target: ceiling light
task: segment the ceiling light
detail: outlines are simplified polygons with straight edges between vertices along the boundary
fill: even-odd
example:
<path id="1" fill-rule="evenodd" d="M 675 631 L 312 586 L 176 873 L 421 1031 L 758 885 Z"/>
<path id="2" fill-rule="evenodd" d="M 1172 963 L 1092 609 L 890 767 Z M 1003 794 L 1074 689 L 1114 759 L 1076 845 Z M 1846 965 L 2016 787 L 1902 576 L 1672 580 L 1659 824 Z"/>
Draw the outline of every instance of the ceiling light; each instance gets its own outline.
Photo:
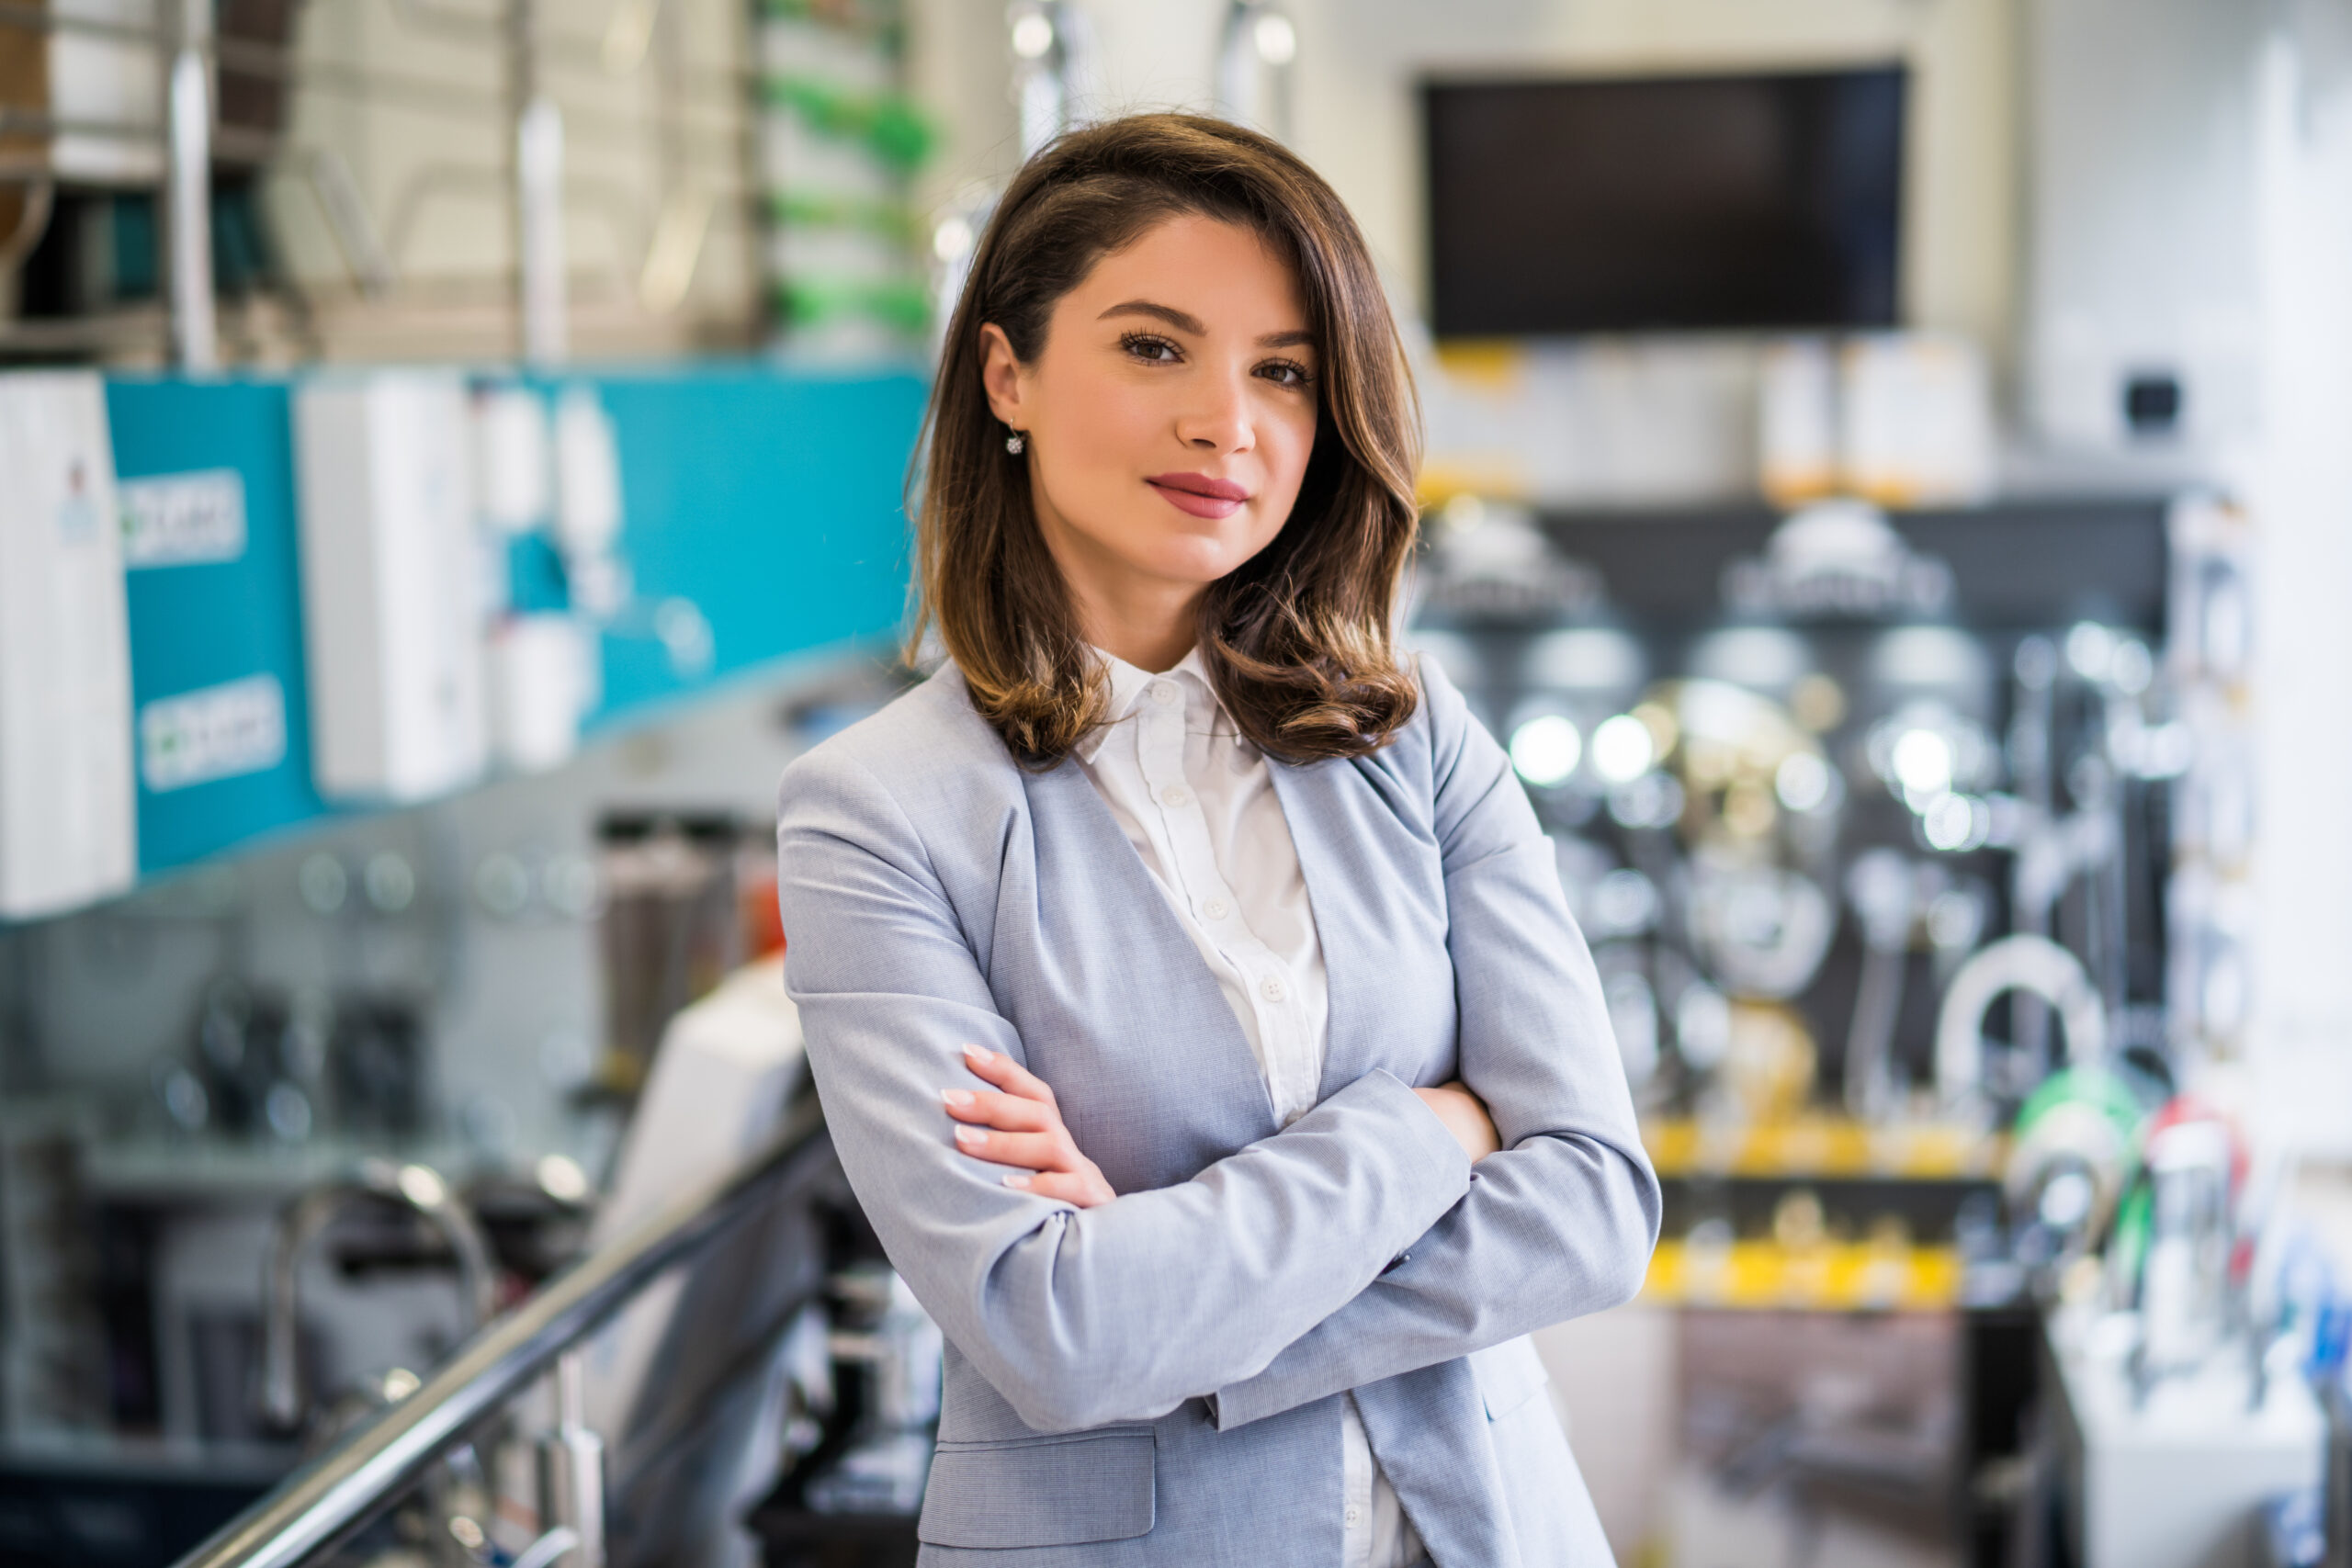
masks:
<path id="1" fill-rule="evenodd" d="M 1514 768 L 1530 784 L 1543 788 L 1557 785 L 1574 773 L 1582 754 L 1582 739 L 1574 722 L 1559 715 L 1544 715 L 1529 720 L 1513 733 L 1509 750 Z"/>

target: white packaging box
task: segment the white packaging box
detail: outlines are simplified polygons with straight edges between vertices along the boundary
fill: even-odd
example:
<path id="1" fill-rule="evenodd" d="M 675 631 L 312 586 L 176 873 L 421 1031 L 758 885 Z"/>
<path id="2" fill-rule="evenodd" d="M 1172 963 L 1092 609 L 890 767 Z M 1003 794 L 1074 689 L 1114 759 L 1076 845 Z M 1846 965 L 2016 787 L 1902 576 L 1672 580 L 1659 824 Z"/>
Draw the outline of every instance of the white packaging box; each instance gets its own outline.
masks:
<path id="1" fill-rule="evenodd" d="M 719 1178 L 774 1137 L 803 1074 L 804 1040 L 796 1007 L 785 991 L 780 954 L 741 968 L 669 1021 L 621 1149 L 609 1192 L 600 1206 L 590 1236 L 591 1248 L 605 1247 L 686 1192 Z M 674 1321 L 693 1282 L 681 1271 L 650 1288 L 587 1343 L 587 1420 L 594 1429 L 618 1437 L 628 1433 L 665 1339 L 678 1330 Z M 740 1254 L 711 1258 L 704 1272 L 768 1267 Z"/>
<path id="2" fill-rule="evenodd" d="M 1839 477 L 1838 366 L 1830 342 L 1819 336 L 1780 340 L 1764 345 L 1759 361 L 1758 411 L 1760 490 L 1776 505 L 1790 508 L 1836 492 Z"/>
<path id="3" fill-rule="evenodd" d="M 1993 490 L 1996 446 L 1989 375 L 1982 355 L 1969 340 L 1954 334 L 1908 332 L 1859 335 L 1847 341 L 1841 352 L 1840 446 L 1845 491 L 1889 507 L 1974 504 Z"/>
<path id="4" fill-rule="evenodd" d="M 594 689 L 592 634 L 569 614 L 537 614 L 508 617 L 492 630 L 488 641 L 493 752 L 502 766 L 518 773 L 540 772 L 561 764 L 577 751 L 582 718 L 593 705 Z"/>
<path id="5" fill-rule="evenodd" d="M 27 919 L 57 912 L 127 889 L 137 874 L 129 631 L 116 489 L 102 382 L 91 372 L 48 372 L 0 376 L 0 918 Z"/>
<path id="6" fill-rule="evenodd" d="M 474 532 L 467 390 L 457 373 L 402 370 L 325 377 L 299 388 L 294 402 L 303 604 L 315 782 L 322 795 L 344 800 L 405 802 L 426 798 L 477 780 L 485 769 L 487 746 L 481 619 L 481 556 Z"/>

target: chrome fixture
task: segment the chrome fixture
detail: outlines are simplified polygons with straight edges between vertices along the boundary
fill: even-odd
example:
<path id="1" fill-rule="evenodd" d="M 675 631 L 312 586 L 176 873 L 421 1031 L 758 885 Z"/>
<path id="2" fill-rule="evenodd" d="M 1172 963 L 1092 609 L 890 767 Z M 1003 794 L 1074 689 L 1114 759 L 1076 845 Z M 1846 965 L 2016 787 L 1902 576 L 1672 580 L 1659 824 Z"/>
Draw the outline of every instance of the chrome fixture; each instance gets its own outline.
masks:
<path id="1" fill-rule="evenodd" d="M 308 1250 L 354 1202 L 390 1201 L 412 1210 L 439 1230 L 456 1258 L 465 1332 L 470 1337 L 494 1312 L 494 1275 L 488 1244 L 477 1222 L 438 1173 L 426 1167 L 370 1160 L 352 1180 L 315 1189 L 288 1205 L 279 1218 L 268 1260 L 265 1303 L 263 1365 L 260 1402 L 264 1418 L 279 1431 L 299 1429 L 311 1412 L 299 1365 L 299 1267 Z"/>
<path id="2" fill-rule="evenodd" d="M 834 1169 L 821 1114 L 812 1095 L 789 1111 L 775 1139 L 744 1165 L 653 1213 L 465 1342 L 406 1399 L 378 1413 L 185 1556 L 175 1568 L 300 1568 L 380 1514 L 434 1465 L 671 1269 L 703 1257 L 713 1243 L 786 1197 L 814 1189 Z M 602 1564 L 603 1490 L 592 1477 L 573 1517 L 543 1517 L 541 1535 L 514 1558 L 531 1568 Z M 688 1414 L 631 1443 L 657 1456 L 684 1430 L 720 1384 L 678 1389 L 671 1404 Z M 559 1427 L 593 1438 L 558 1373 Z M 807 1299 L 805 1295 L 779 1315 L 773 1332 L 779 1338 Z M 720 1380 L 741 1370 L 730 1362 Z"/>

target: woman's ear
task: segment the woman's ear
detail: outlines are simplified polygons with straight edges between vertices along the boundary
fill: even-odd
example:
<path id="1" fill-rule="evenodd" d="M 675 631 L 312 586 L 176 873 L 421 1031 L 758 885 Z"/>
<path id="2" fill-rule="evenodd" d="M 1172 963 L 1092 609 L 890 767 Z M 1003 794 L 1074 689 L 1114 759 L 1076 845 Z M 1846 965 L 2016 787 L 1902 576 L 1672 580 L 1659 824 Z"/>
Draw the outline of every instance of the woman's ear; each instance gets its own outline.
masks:
<path id="1" fill-rule="evenodd" d="M 999 421 L 1014 429 L 1025 429 L 1022 422 L 1021 366 L 1005 333 L 995 323 L 983 323 L 980 329 L 982 358 L 981 378 L 992 412 Z"/>

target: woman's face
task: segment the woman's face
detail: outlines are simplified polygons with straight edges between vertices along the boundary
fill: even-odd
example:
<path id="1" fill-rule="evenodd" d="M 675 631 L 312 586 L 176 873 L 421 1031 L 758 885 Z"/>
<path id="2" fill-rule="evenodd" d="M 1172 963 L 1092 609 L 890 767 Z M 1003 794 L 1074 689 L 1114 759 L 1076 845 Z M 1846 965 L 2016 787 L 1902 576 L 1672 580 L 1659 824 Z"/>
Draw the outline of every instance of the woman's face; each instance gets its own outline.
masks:
<path id="1" fill-rule="evenodd" d="M 1124 249 L 1105 256 L 1052 310 L 1044 345 L 1032 363 L 1018 363 L 1000 328 L 984 326 L 984 381 L 996 417 L 1026 437 L 1026 457 L 1041 530 L 1086 615 L 1184 604 L 1270 544 L 1290 514 L 1308 462 L 1317 423 L 1317 358 L 1294 272 L 1249 230 L 1204 217 L 1176 216 Z"/>

